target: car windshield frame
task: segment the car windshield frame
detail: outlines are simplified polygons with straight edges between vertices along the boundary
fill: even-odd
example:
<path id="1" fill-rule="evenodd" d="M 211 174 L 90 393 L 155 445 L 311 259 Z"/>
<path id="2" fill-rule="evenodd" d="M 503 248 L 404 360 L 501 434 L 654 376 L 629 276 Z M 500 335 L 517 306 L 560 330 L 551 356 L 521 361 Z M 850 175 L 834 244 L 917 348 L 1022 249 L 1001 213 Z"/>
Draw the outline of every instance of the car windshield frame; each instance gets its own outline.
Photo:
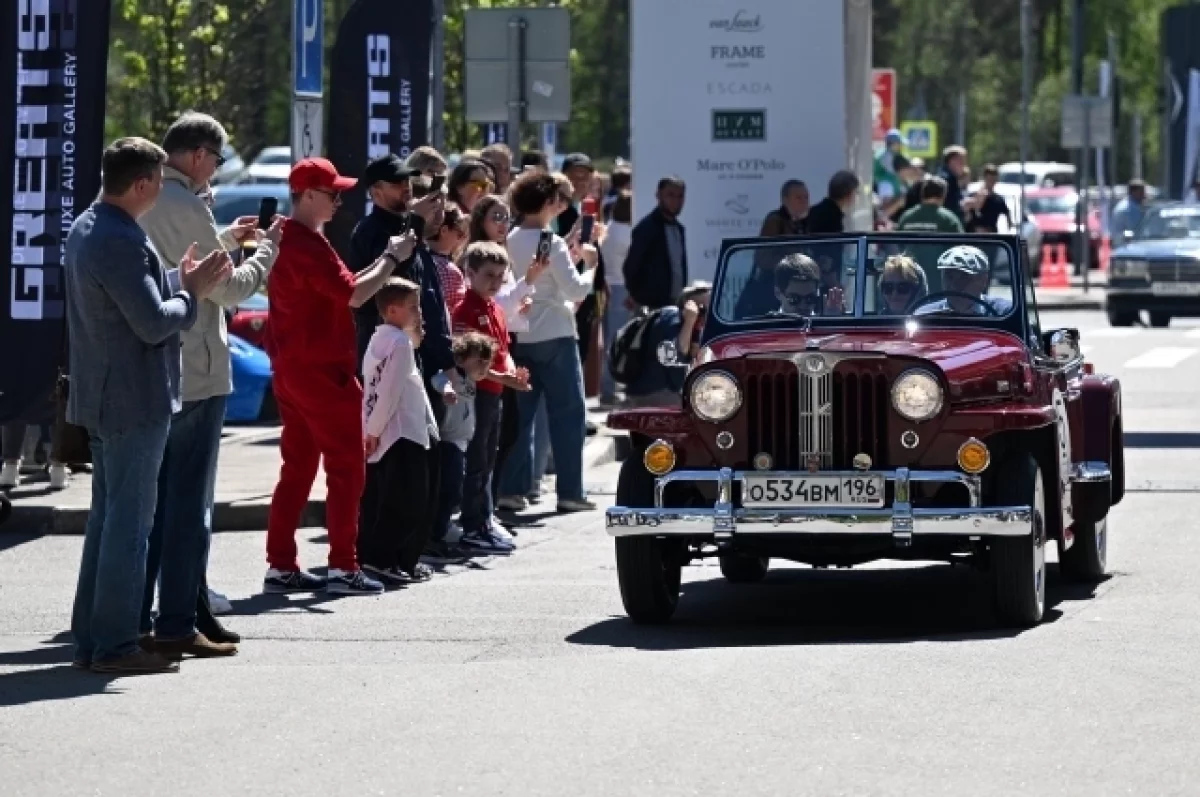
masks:
<path id="1" fill-rule="evenodd" d="M 1018 235 L 1007 233 L 853 232 L 848 233 L 757 238 L 726 239 L 721 246 L 708 313 L 701 334 L 701 344 L 732 334 L 763 331 L 845 330 L 850 328 L 905 329 L 914 324 L 920 327 L 983 329 L 1005 331 L 1029 342 L 1027 300 L 1027 254 Z M 946 314 L 894 315 L 868 314 L 866 308 L 868 285 L 867 280 L 875 276 L 866 266 L 871 243 L 900 244 L 939 244 L 947 246 L 970 244 L 1007 247 L 1013 265 L 1011 274 L 1012 310 L 1003 316 Z M 729 259 L 739 251 L 810 244 L 856 245 L 853 312 L 842 315 L 824 315 L 801 318 L 783 314 L 741 319 L 724 319 L 716 308 L 730 278 Z"/>
<path id="2" fill-rule="evenodd" d="M 1200 219 L 1200 206 L 1193 206 L 1178 204 L 1149 208 L 1135 230 L 1131 241 L 1200 241 L 1200 236 L 1148 236 L 1143 233 L 1155 218 L 1172 217 L 1188 217 Z"/>

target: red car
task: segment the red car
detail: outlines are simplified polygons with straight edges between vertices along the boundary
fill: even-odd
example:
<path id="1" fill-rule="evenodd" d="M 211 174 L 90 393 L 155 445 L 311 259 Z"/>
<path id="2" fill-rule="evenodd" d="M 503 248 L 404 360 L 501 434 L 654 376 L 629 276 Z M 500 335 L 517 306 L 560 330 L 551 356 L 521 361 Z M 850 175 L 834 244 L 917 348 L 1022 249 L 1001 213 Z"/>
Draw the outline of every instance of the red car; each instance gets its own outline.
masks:
<path id="1" fill-rule="evenodd" d="M 684 564 L 715 556 L 728 582 L 763 581 L 772 557 L 823 567 L 850 567 L 881 559 L 969 561 L 988 574 L 996 616 L 1002 625 L 1024 627 L 1041 622 L 1046 606 L 1046 544 L 1057 542 L 1062 578 L 1096 583 L 1107 571 L 1108 512 L 1125 494 L 1121 387 L 1115 378 L 1094 373 L 1082 356 L 1077 329 L 1041 329 L 1022 242 L 1014 235 L 871 233 L 834 236 L 728 240 L 723 243 L 698 353 L 691 363 L 678 363 L 673 339 L 658 345 L 659 365 L 689 368 L 678 405 L 614 411 L 607 424 L 630 435 L 632 453 L 621 467 L 615 506 L 607 510 L 623 604 L 635 623 L 667 622 L 677 608 Z M 827 258 L 839 264 L 840 286 L 822 280 L 815 263 Z"/>
<path id="2" fill-rule="evenodd" d="M 256 294 L 240 304 L 233 313 L 228 323 L 229 332 L 258 348 L 262 349 L 268 312 L 268 304 L 267 297 L 262 294 Z"/>
<path id="3" fill-rule="evenodd" d="M 1065 245 L 1071 263 L 1075 264 L 1075 273 L 1081 273 L 1079 248 L 1077 211 L 1081 196 L 1073 187 L 1056 187 L 1031 190 L 1026 193 L 1027 211 L 1041 231 L 1043 244 L 1055 247 L 1060 244 Z M 1087 227 L 1089 235 L 1089 262 L 1092 269 L 1099 268 L 1099 255 L 1102 232 L 1102 227 L 1098 209 L 1091 206 L 1087 216 Z"/>

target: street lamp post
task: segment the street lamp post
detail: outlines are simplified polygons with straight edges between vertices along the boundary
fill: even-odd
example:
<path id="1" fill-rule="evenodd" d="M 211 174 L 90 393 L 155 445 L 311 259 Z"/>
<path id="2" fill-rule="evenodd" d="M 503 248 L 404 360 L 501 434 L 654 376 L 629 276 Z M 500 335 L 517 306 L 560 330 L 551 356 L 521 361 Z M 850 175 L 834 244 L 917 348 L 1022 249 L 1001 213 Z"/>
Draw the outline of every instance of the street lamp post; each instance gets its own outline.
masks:
<path id="1" fill-rule="evenodd" d="M 1020 145 L 1021 174 L 1020 187 L 1020 218 L 1018 222 L 1018 229 L 1022 229 L 1026 215 L 1026 175 L 1030 144 L 1030 116 L 1032 59 L 1031 34 L 1031 0 L 1021 0 L 1020 13 L 1020 33 L 1022 57 L 1022 91 Z"/>

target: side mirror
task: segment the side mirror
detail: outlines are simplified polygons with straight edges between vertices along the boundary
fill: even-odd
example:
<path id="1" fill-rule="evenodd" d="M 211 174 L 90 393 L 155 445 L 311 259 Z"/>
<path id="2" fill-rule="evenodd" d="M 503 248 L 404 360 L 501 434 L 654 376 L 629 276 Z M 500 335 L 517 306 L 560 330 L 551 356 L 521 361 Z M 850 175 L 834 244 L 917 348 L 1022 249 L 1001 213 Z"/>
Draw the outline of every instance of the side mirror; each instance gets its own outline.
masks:
<path id="1" fill-rule="evenodd" d="M 669 339 L 659 343 L 657 350 L 657 357 L 661 365 L 669 367 L 680 365 L 678 348 L 677 343 L 674 339 Z"/>
<path id="2" fill-rule="evenodd" d="M 1078 329 L 1062 329 L 1046 333 L 1046 348 L 1051 359 L 1058 363 L 1069 363 L 1081 358 L 1082 354 L 1079 339 Z"/>

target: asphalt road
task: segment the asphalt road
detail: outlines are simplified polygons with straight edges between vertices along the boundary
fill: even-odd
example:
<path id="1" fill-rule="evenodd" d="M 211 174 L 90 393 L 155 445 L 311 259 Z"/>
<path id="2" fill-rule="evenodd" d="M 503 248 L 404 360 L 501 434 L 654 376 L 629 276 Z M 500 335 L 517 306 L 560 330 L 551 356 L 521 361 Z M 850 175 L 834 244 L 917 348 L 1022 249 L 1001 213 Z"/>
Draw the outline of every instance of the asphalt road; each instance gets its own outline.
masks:
<path id="1" fill-rule="evenodd" d="M 757 587 L 726 586 L 714 565 L 689 568 L 678 622 L 664 629 L 635 628 L 623 617 L 601 514 L 537 520 L 519 535 L 520 553 L 379 598 L 267 598 L 255 595 L 262 573 L 262 533 L 222 533 L 213 544 L 212 581 L 236 599 L 230 625 L 248 637 L 235 660 L 186 662 L 180 675 L 110 680 L 69 670 L 68 616 L 80 539 L 0 536 L 0 795 L 220 795 L 309 793 L 424 795 L 1172 795 L 1200 795 L 1200 637 L 1195 518 L 1200 505 L 1200 331 L 1139 329 L 1113 336 L 1100 313 L 1047 315 L 1043 324 L 1078 326 L 1097 369 L 1116 372 L 1124 382 L 1131 480 L 1136 488 L 1111 517 L 1111 578 L 1093 591 L 1062 588 L 1051 571 L 1049 619 L 1038 628 L 1017 634 L 990 629 L 974 574 L 945 566 L 881 566 L 834 573 L 782 566 Z M 324 554 L 320 530 L 307 530 L 303 561 L 318 566 Z M 590 475 L 597 488 L 612 491 L 615 466 Z"/>

